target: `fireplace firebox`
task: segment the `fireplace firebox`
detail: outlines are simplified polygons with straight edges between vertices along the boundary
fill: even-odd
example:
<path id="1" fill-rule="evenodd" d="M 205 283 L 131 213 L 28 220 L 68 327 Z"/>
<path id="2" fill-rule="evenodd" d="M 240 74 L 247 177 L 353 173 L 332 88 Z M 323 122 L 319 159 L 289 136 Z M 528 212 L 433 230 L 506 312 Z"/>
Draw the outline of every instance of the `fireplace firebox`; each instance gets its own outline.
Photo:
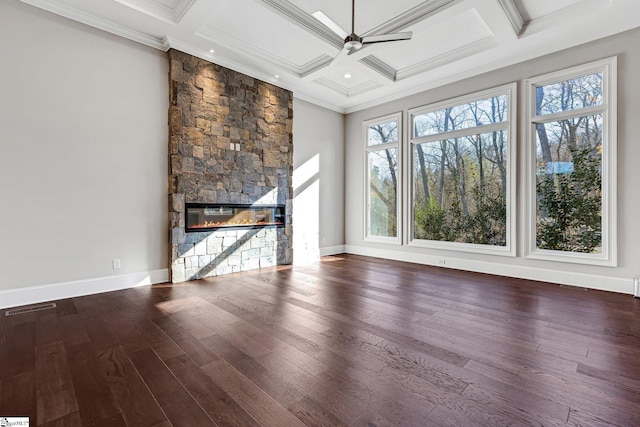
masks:
<path id="1" fill-rule="evenodd" d="M 193 203 L 185 203 L 185 232 L 195 232 L 210 231 L 224 229 L 248 229 L 275 227 L 285 227 L 285 205 L 250 205 L 228 204 Z"/>

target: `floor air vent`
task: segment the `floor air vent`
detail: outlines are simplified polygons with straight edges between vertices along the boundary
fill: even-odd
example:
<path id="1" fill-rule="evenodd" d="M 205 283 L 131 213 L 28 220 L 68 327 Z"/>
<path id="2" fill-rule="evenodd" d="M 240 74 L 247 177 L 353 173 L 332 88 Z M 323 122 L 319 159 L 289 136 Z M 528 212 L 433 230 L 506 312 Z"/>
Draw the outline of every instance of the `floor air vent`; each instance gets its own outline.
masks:
<path id="1" fill-rule="evenodd" d="M 56 303 L 47 303 L 45 304 L 40 304 L 11 310 L 5 311 L 5 316 L 10 316 L 27 313 L 44 310 L 51 309 L 56 307 Z"/>

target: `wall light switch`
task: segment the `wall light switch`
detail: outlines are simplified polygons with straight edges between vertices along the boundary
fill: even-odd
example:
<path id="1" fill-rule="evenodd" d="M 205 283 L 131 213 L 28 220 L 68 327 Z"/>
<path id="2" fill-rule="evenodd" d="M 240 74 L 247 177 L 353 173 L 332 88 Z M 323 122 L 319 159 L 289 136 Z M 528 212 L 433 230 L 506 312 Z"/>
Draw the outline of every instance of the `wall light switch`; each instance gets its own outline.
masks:
<path id="1" fill-rule="evenodd" d="M 235 150 L 235 145 L 234 143 L 230 143 L 230 150 L 233 150 L 231 151 Z"/>
<path id="2" fill-rule="evenodd" d="M 121 260 L 119 259 L 113 259 L 112 261 L 112 265 L 113 269 L 120 269 L 121 267 Z"/>
<path id="3" fill-rule="evenodd" d="M 235 145 L 235 149 L 236 151 L 240 151 L 240 143 L 236 143 Z"/>

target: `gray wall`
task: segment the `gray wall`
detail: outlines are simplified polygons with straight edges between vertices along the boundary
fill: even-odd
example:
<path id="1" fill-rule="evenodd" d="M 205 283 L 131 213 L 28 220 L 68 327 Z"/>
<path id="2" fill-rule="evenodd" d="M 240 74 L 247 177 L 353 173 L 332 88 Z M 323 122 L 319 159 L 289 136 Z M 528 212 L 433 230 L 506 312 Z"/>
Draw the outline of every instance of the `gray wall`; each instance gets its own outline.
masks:
<path id="1" fill-rule="evenodd" d="M 294 97 L 294 118 L 293 127 L 294 149 L 294 204 L 293 208 L 294 230 L 294 258 L 296 262 L 316 257 L 318 253 L 323 254 L 342 252 L 344 237 L 344 115 L 323 108 Z"/>
<path id="2" fill-rule="evenodd" d="M 167 268 L 167 158 L 168 62 L 166 54 L 39 10 L 14 0 L 0 2 L 0 82 L 2 89 L 0 108 L 0 268 L 0 290 L 162 269 Z M 121 259 L 122 269 L 112 270 L 113 258 Z"/>
<path id="3" fill-rule="evenodd" d="M 637 188 L 640 177 L 640 144 L 638 144 L 637 119 L 640 115 L 640 81 L 637 77 L 640 70 L 640 29 L 629 32 L 565 51 L 526 62 L 348 115 L 346 119 L 346 151 L 345 192 L 345 210 L 346 248 L 348 252 L 372 255 L 436 265 L 444 260 L 447 267 L 489 272 L 511 276 L 522 277 L 627 292 L 632 292 L 632 277 L 640 273 L 638 262 L 640 258 L 640 224 L 636 213 L 640 208 L 640 193 Z M 517 199 L 518 219 L 518 257 L 512 258 L 400 246 L 373 244 L 363 241 L 364 167 L 362 121 L 516 81 L 519 85 L 518 98 L 519 129 L 518 134 L 518 195 Z M 524 245 L 525 143 L 521 131 L 525 125 L 525 108 L 524 79 L 615 55 L 618 57 L 618 268 L 600 267 L 523 259 Z"/>

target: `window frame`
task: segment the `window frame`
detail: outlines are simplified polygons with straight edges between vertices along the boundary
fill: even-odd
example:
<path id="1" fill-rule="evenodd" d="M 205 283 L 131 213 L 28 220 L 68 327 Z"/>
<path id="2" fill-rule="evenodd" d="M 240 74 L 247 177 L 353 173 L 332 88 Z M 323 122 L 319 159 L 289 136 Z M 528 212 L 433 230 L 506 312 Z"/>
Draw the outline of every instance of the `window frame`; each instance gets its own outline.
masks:
<path id="1" fill-rule="evenodd" d="M 363 240 L 366 242 L 391 244 L 392 245 L 402 245 L 402 227 L 403 223 L 402 218 L 402 159 L 404 134 L 403 133 L 403 114 L 402 111 L 363 121 L 364 157 L 364 172 L 365 176 L 364 183 L 364 221 Z M 369 153 L 383 150 L 394 147 L 397 151 L 396 166 L 396 237 L 370 235 L 370 182 L 369 159 Z M 397 141 L 388 143 L 369 146 L 368 141 L 368 129 L 372 126 L 379 124 L 388 123 L 396 120 L 397 126 Z"/>
<path id="2" fill-rule="evenodd" d="M 617 56 L 604 59 L 526 79 L 527 112 L 525 129 L 527 148 L 526 207 L 527 211 L 525 228 L 526 242 L 525 257 L 531 259 L 614 267 L 617 267 Z M 536 233 L 537 229 L 536 174 L 537 147 L 536 123 L 548 123 L 565 119 L 591 115 L 600 112 L 603 116 L 602 149 L 602 252 L 597 254 L 541 249 L 537 247 Z M 536 115 L 536 87 L 560 82 L 596 73 L 603 73 L 603 104 L 596 106 L 592 106 L 576 109 L 574 113 L 564 112 Z"/>
<path id="3" fill-rule="evenodd" d="M 404 209 L 406 216 L 405 238 L 409 246 L 417 247 L 513 257 L 516 257 L 516 201 L 517 123 L 517 83 L 514 82 L 442 101 L 408 110 L 407 118 L 408 140 L 408 145 L 405 156 L 405 172 L 406 192 Z M 505 195 L 506 205 L 506 246 L 500 246 L 455 242 L 418 239 L 414 238 L 414 185 L 413 168 L 414 144 L 437 141 L 443 138 L 437 135 L 444 135 L 448 138 L 466 135 L 474 132 L 469 131 L 481 129 L 483 133 L 501 130 L 507 131 L 507 191 Z M 413 127 L 413 120 L 415 116 L 501 95 L 506 95 L 509 103 L 507 109 L 508 117 L 504 122 L 479 126 L 416 138 L 411 131 Z"/>

